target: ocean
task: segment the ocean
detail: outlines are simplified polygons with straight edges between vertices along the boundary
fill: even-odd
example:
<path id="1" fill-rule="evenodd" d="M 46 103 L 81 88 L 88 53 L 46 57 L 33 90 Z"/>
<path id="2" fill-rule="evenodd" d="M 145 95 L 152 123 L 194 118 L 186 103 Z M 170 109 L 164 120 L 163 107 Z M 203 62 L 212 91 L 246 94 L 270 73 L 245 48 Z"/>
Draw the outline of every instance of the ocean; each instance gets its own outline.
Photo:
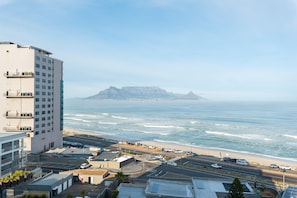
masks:
<path id="1" fill-rule="evenodd" d="M 127 141 L 156 141 L 170 143 L 176 143 L 184 145 L 217 148 L 277 157 L 282 158 L 297 159 L 297 103 L 289 102 L 221 102 L 199 101 L 181 101 L 147 100 L 143 101 L 117 100 L 97 100 L 75 99 L 67 99 L 64 103 L 64 127 L 95 132 L 120 140 Z"/>

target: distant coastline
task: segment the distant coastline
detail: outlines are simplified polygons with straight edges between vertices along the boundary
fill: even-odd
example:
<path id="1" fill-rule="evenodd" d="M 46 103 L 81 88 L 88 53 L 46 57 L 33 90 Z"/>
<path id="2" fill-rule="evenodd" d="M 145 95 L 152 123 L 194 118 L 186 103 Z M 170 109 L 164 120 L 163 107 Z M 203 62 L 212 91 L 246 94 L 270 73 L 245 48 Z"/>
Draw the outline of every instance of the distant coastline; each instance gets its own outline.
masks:
<path id="1" fill-rule="evenodd" d="M 164 89 L 157 87 L 125 87 L 119 88 L 111 86 L 107 89 L 101 91 L 97 94 L 92 96 L 87 97 L 86 99 L 102 99 L 123 100 L 129 100 L 134 99 L 149 100 L 154 99 L 158 100 L 159 99 L 180 100 L 207 100 L 207 99 L 197 95 L 191 91 L 189 93 L 185 94 L 173 93 L 169 92 Z"/>

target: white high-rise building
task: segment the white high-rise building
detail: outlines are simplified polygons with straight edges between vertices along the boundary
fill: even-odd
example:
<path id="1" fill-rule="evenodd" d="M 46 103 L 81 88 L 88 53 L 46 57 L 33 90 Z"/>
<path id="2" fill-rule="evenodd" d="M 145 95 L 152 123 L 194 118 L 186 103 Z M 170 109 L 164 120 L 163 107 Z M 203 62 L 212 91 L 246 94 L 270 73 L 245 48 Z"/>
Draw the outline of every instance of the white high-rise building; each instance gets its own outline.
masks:
<path id="1" fill-rule="evenodd" d="M 0 128 L 0 132 L 26 132 L 27 136 L 24 141 L 25 143 L 25 151 L 33 153 L 39 153 L 54 148 L 61 147 L 63 143 L 63 63 L 62 61 L 51 57 L 51 53 L 45 50 L 31 46 L 24 46 L 9 42 L 0 42 Z"/>

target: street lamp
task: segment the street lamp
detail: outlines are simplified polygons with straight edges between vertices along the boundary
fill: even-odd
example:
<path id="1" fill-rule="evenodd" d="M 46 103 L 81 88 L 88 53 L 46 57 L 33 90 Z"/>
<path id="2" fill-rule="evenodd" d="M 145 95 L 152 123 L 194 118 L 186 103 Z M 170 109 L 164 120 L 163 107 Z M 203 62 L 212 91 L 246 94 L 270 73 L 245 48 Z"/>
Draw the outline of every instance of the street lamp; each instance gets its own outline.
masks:
<path id="1" fill-rule="evenodd" d="M 283 190 L 285 187 L 285 174 L 286 170 L 284 169 L 282 170 L 283 174 Z"/>

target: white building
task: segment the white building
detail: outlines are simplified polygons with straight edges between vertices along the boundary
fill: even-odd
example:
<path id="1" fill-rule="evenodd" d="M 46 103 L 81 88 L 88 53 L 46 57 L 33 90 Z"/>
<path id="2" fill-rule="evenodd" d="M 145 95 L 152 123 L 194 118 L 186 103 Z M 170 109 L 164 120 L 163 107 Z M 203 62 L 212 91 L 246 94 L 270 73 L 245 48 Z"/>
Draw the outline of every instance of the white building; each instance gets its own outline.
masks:
<path id="1" fill-rule="evenodd" d="M 27 136 L 25 140 L 25 150 L 32 153 L 37 153 L 62 146 L 63 114 L 63 62 L 51 57 L 51 53 L 45 50 L 31 46 L 23 46 L 9 42 L 0 42 L 0 105 L 0 130 L 8 132 L 26 132 Z"/>
<path id="2" fill-rule="evenodd" d="M 13 133 L 1 132 L 0 135 L 0 156 L 1 154 L 0 163 L 1 170 L 0 174 L 0 178 L 4 176 L 8 175 L 16 170 L 24 167 L 25 157 L 23 149 L 24 149 L 24 138 L 26 138 L 26 134 L 24 133 Z"/>

